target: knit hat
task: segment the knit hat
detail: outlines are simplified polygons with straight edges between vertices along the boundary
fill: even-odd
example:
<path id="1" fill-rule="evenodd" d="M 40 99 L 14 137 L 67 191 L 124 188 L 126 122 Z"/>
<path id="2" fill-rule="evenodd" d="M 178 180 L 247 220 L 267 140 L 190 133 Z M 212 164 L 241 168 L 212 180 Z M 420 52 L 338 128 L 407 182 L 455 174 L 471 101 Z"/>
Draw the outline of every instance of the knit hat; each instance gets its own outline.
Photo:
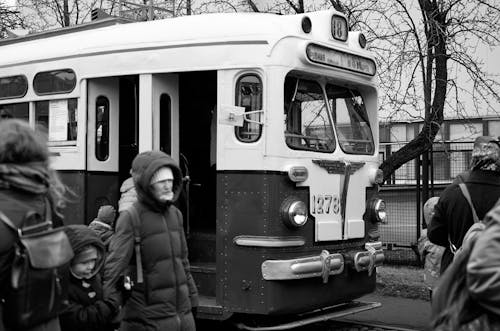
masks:
<path id="1" fill-rule="evenodd" d="M 478 136 L 475 141 L 472 153 L 471 168 L 473 170 L 486 170 L 500 172 L 500 142 L 499 137 L 489 136 Z"/>
<path id="2" fill-rule="evenodd" d="M 112 225 L 115 219 L 116 213 L 116 211 L 114 207 L 110 205 L 104 205 L 100 207 L 98 211 L 97 218 L 101 221 L 107 224 Z"/>
<path id="3" fill-rule="evenodd" d="M 155 172 L 151 178 L 150 182 L 150 186 L 158 182 L 166 180 L 173 180 L 174 176 L 172 170 L 168 167 L 165 166 L 160 168 Z"/>

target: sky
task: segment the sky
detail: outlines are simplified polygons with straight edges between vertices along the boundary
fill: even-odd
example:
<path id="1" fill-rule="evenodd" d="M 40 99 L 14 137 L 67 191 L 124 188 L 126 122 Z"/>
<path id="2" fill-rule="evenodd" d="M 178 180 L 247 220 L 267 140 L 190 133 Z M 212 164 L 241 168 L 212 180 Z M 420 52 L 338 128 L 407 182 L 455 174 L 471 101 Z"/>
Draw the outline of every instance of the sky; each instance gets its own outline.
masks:
<path id="1" fill-rule="evenodd" d="M 11 6 L 15 5 L 15 1 L 17 0 L 0 0 L 1 3 Z"/>

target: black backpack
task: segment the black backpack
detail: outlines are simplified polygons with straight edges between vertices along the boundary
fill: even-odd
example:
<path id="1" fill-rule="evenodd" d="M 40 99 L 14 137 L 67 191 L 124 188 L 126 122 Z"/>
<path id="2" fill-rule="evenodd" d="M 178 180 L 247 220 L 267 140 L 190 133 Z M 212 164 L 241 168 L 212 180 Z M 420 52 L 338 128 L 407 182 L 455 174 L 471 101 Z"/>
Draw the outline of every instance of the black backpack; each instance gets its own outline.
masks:
<path id="1" fill-rule="evenodd" d="M 15 243 L 15 253 L 11 269 L 10 281 L 3 296 L 3 317 L 5 325 L 15 330 L 31 328 L 58 316 L 66 301 L 69 263 L 74 254 L 69 241 L 62 227 L 52 228 L 51 211 L 50 205 L 46 199 L 45 218 L 36 212 L 28 211 L 18 229 L 4 213 L 0 211 L 0 220 L 8 226 L 14 233 L 17 239 Z"/>

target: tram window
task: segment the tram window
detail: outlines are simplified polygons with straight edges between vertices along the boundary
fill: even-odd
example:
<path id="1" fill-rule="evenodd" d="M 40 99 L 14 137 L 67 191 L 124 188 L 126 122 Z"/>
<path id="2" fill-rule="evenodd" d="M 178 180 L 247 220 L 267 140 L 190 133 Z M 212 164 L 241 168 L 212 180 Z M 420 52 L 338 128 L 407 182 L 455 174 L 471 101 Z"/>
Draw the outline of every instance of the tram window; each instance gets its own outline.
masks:
<path id="1" fill-rule="evenodd" d="M 28 83 L 26 77 L 22 75 L 17 75 L 19 76 L 0 77 L 0 99 L 15 98 L 22 97 L 26 94 L 28 87 Z"/>
<path id="2" fill-rule="evenodd" d="M 326 84 L 326 90 L 327 96 L 336 128 L 339 144 L 345 153 L 354 154 L 365 154 L 370 155 L 374 153 L 375 148 L 369 120 L 364 102 L 361 94 L 357 91 L 343 87 L 330 84 Z"/>
<path id="3" fill-rule="evenodd" d="M 60 69 L 62 70 L 57 70 L 42 72 L 36 74 L 33 80 L 33 87 L 37 95 L 41 95 L 63 93 L 69 93 L 75 88 L 76 84 L 76 76 L 73 70 L 69 69 Z"/>
<path id="4" fill-rule="evenodd" d="M 64 145 L 68 144 L 73 145 L 76 143 L 77 135 L 77 98 L 70 98 L 72 99 L 48 100 L 35 102 L 35 121 L 37 125 L 39 125 L 47 130 L 49 143 L 52 145 Z"/>
<path id="5" fill-rule="evenodd" d="M 168 154 L 171 154 L 171 97 L 167 94 L 161 94 L 160 99 L 160 150 Z"/>
<path id="6" fill-rule="evenodd" d="M 305 150 L 319 152 L 333 152 L 335 148 L 335 141 L 332 124 L 329 116 L 322 88 L 317 82 L 289 76 L 285 79 L 284 96 L 285 136 L 286 143 L 291 149 Z"/>
<path id="7" fill-rule="evenodd" d="M 21 119 L 27 121 L 29 121 L 29 103 L 16 103 L 14 104 L 6 104 L 0 105 L 0 120 L 3 119 L 7 119 L 12 118 Z"/>
<path id="8" fill-rule="evenodd" d="M 109 99 L 103 96 L 99 96 L 96 100 L 96 121 L 95 144 L 95 153 L 96 159 L 100 161 L 104 161 L 108 159 L 109 155 Z"/>
<path id="9" fill-rule="evenodd" d="M 260 79 L 257 75 L 249 74 L 250 75 L 245 75 L 239 78 L 236 85 L 236 105 L 245 108 L 245 112 L 248 112 L 262 109 L 262 84 Z M 255 142 L 260 138 L 262 131 L 261 117 L 261 113 L 255 113 L 244 116 L 250 121 L 244 121 L 242 127 L 235 128 L 236 137 L 243 142 Z"/>

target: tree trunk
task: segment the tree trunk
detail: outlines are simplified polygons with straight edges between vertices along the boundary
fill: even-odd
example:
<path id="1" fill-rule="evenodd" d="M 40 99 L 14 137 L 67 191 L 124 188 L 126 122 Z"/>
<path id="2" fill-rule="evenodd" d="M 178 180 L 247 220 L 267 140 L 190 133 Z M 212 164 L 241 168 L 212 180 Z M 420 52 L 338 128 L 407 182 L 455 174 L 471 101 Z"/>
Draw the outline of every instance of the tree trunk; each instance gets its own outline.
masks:
<path id="1" fill-rule="evenodd" d="M 430 0 L 420 0 L 422 13 L 426 19 L 426 44 L 430 52 L 427 52 L 427 56 L 432 56 L 435 64 L 434 78 L 424 74 L 424 89 L 428 89 L 423 93 L 428 95 L 424 98 L 426 111 L 422 130 L 415 138 L 399 150 L 386 159 L 379 167 L 383 172 L 384 181 L 390 178 L 391 174 L 404 164 L 429 150 L 440 128 L 444 118 L 443 113 L 446 96 L 448 75 L 447 68 L 446 38 L 447 28 L 446 13 L 441 11 L 436 3 Z M 431 81 L 435 82 L 434 94 L 431 101 L 430 96 L 432 89 Z M 432 61 L 427 61 L 427 66 L 432 65 Z M 427 68 L 425 70 L 430 73 L 432 68 Z"/>
<path id="2" fill-rule="evenodd" d="M 63 0 L 63 13 L 64 25 L 65 27 L 70 26 L 70 18 L 69 7 L 68 0 Z"/>

